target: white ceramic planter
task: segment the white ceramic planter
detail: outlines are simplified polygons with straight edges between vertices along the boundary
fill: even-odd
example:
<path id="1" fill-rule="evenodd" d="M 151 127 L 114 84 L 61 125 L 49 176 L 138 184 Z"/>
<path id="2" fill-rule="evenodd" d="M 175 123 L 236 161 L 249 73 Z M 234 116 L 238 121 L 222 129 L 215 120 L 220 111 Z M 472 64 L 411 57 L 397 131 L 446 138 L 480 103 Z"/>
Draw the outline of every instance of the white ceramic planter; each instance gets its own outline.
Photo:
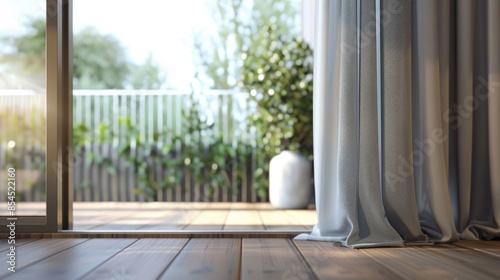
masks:
<path id="1" fill-rule="evenodd" d="M 298 208 L 306 208 L 311 198 L 311 162 L 305 157 L 298 153 L 290 151 L 284 151 L 270 160 L 269 174 L 269 182 L 270 202 L 274 207 L 283 209 Z"/>

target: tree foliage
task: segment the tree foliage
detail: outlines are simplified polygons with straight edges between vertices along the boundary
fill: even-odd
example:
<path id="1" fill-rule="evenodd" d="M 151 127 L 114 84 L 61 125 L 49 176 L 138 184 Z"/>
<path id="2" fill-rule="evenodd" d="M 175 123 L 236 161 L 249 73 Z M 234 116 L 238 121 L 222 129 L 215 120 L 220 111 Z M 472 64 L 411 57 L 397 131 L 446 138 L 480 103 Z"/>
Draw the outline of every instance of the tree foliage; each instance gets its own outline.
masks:
<path id="1" fill-rule="evenodd" d="M 199 74 L 207 80 L 211 88 L 218 89 L 229 89 L 237 87 L 242 74 L 244 53 L 248 51 L 255 53 L 264 53 L 266 48 L 263 44 L 267 35 L 263 27 L 274 24 L 277 33 L 288 36 L 295 33 L 295 19 L 298 11 L 297 6 L 297 1 L 270 0 L 266 1 L 220 0 L 206 2 L 218 31 L 214 36 L 210 36 L 205 33 L 199 32 L 195 38 L 194 46 L 199 66 Z"/>
<path id="2" fill-rule="evenodd" d="M 129 60 L 125 49 L 118 39 L 111 35 L 99 33 L 95 28 L 88 27 L 74 34 L 73 43 L 73 74 L 74 78 L 73 85 L 74 89 L 122 89 L 126 88 L 147 89 L 159 88 L 165 81 L 157 64 L 156 65 L 150 55 L 143 64 L 136 66 Z M 26 27 L 27 33 L 12 37 L 2 39 L 8 46 L 7 51 L 0 53 L 0 63 L 7 65 L 8 71 L 22 78 L 30 81 L 40 86 L 45 86 L 45 49 L 46 25 L 44 19 L 36 18 L 27 22 Z"/>
<path id="3" fill-rule="evenodd" d="M 45 85 L 45 39 L 46 35 L 45 20 L 41 19 L 35 19 L 27 23 L 26 28 L 27 33 L 17 37 L 8 37 L 0 38 L 5 45 L 13 51 L 0 52 L 0 64 L 8 65 L 7 70 L 12 73 L 42 87 Z"/>
<path id="4" fill-rule="evenodd" d="M 162 74 L 159 66 L 156 62 L 155 64 L 152 54 L 150 54 L 143 63 L 133 68 L 131 72 L 131 81 L 133 89 L 159 89 L 165 83 L 166 79 Z"/>
<path id="5" fill-rule="evenodd" d="M 125 83 L 131 67 L 131 65 L 127 58 L 126 53 L 124 48 L 117 39 L 110 35 L 103 35 L 93 28 L 89 27 L 74 35 L 74 59 L 73 63 L 74 79 L 74 88 L 79 89 L 121 89 L 125 88 Z"/>

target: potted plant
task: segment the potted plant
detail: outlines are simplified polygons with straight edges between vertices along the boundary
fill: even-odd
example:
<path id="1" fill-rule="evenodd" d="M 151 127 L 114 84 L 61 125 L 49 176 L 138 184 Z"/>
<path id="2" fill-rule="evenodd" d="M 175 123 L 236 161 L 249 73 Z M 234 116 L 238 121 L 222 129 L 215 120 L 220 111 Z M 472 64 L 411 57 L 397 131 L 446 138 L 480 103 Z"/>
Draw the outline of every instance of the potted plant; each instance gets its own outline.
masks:
<path id="1" fill-rule="evenodd" d="M 311 182 L 313 135 L 312 113 L 313 105 L 313 80 L 312 51 L 306 43 L 300 38 L 288 39 L 280 38 L 274 33 L 275 27 L 266 27 L 266 48 L 262 50 L 251 50 L 241 56 L 246 58 L 244 59 L 242 86 L 250 92 L 250 101 L 256 105 L 256 111 L 254 115 L 249 117 L 249 125 L 255 128 L 256 140 L 257 168 L 254 175 L 254 187 L 257 188 L 261 197 L 267 197 L 269 185 L 270 202 L 280 208 L 301 208 L 307 206 L 310 200 L 312 187 Z"/>

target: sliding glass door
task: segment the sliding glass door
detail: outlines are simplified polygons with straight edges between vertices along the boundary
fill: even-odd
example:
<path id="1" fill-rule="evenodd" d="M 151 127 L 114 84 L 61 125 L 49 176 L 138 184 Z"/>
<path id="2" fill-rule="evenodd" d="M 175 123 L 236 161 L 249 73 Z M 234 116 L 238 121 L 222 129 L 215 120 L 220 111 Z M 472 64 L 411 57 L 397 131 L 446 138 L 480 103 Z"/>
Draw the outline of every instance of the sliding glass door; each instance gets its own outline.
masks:
<path id="1" fill-rule="evenodd" d="M 63 147 L 69 143 L 69 136 L 64 123 L 65 104 L 70 98 L 68 73 L 63 70 L 70 69 L 66 45 L 70 42 L 68 21 L 71 2 L 66 1 L 38 0 L 17 1 L 13 0 L 6 0 L 1 3 L 0 17 L 2 22 L 0 27 L 0 201 L 2 206 L 0 210 L 1 222 L 11 227 L 2 226 L 2 232 L 53 232 L 63 228 L 63 219 L 68 217 L 62 206 L 69 208 L 67 203 L 63 205 L 63 198 L 67 196 L 65 191 L 71 186 L 67 184 L 71 166 L 67 149 Z"/>

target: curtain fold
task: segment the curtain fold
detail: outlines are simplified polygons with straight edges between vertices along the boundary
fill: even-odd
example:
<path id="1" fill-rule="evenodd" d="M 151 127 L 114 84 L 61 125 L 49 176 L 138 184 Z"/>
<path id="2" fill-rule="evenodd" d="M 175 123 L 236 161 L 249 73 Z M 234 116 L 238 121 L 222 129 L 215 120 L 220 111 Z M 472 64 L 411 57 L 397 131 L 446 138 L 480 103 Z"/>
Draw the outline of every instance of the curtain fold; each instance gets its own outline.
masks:
<path id="1" fill-rule="evenodd" d="M 316 21 L 314 96 L 314 135 L 316 204 L 318 223 L 310 234 L 298 235 L 296 239 L 334 241 L 350 247 L 397 246 L 455 241 L 459 238 L 471 239 L 500 237 L 500 21 L 500 0 L 446 0 L 436 1 L 414 0 L 317 0 Z"/>

